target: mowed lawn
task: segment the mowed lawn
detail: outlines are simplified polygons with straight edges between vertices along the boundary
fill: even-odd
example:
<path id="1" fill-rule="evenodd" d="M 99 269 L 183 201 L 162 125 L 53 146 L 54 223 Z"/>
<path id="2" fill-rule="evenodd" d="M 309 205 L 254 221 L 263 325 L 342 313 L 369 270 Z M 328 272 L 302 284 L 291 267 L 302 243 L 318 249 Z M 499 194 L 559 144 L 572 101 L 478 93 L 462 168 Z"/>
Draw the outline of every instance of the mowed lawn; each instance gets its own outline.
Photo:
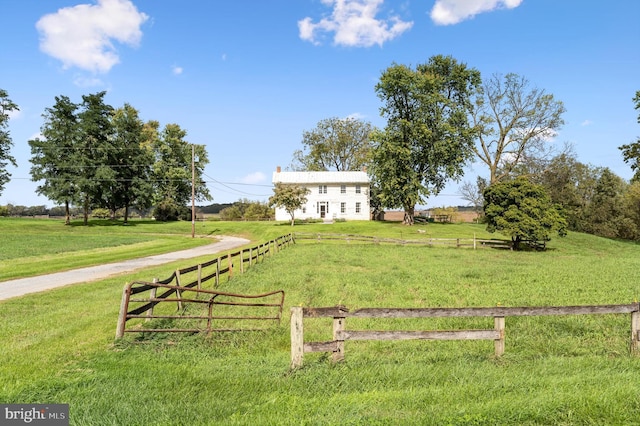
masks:
<path id="1" fill-rule="evenodd" d="M 0 332 L 3 361 L 0 365 L 0 401 L 6 403 L 69 403 L 72 425 L 232 425 L 327 424 L 528 425 L 640 424 L 640 357 L 629 354 L 630 318 L 626 315 L 507 318 L 505 356 L 495 358 L 491 341 L 432 341 L 346 342 L 345 361 L 334 366 L 324 354 L 306 354 L 303 368 L 290 371 L 289 310 L 291 306 L 406 307 L 532 306 L 632 303 L 640 296 L 639 248 L 635 243 L 613 241 L 573 232 L 565 239 L 552 239 L 546 252 L 515 252 L 504 250 L 351 243 L 321 243 L 311 240 L 302 240 L 220 285 L 223 291 L 254 293 L 283 289 L 286 293 L 284 318 L 281 325 L 262 332 L 202 335 L 162 335 L 113 341 L 122 289 L 127 281 L 169 276 L 172 270 L 211 259 L 198 258 L 91 283 L 81 284 L 0 302 Z M 293 231 L 351 233 L 408 239 L 488 237 L 482 225 L 429 224 L 410 228 L 391 223 L 285 226 L 279 223 L 202 223 L 199 236 L 240 235 L 259 242 Z M 348 327 L 367 329 L 441 329 L 492 328 L 493 319 L 348 320 Z M 96 226 L 83 230 L 97 239 L 116 231 L 133 239 L 143 235 L 188 234 L 191 224 L 156 224 L 154 232 L 135 232 L 148 226 Z M 331 340 L 331 319 L 305 320 L 305 339 L 312 341 Z"/>

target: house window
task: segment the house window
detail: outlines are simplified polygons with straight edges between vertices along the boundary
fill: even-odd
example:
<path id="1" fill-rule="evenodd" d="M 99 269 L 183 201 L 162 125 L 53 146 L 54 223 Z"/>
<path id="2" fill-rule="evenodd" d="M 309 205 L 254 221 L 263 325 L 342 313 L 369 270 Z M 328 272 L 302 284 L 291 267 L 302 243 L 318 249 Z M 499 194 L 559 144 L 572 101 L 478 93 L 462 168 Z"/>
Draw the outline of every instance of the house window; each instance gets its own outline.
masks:
<path id="1" fill-rule="evenodd" d="M 325 195 L 327 192 L 327 187 L 326 185 L 322 186 L 324 185 L 319 185 L 319 192 L 317 193 L 322 194 L 324 193 Z"/>
<path id="2" fill-rule="evenodd" d="M 306 207 L 305 205 L 302 209 L 302 213 L 305 214 L 306 214 Z"/>
<path id="3" fill-rule="evenodd" d="M 341 213 L 344 214 L 346 211 L 346 204 L 345 202 L 341 202 L 340 209 L 341 209 Z"/>
<path id="4" fill-rule="evenodd" d="M 361 187 L 360 185 L 356 185 L 355 188 L 355 192 L 356 194 L 360 194 L 361 192 Z"/>
<path id="5" fill-rule="evenodd" d="M 361 204 L 360 202 L 356 202 L 355 205 L 355 211 L 356 213 L 360 213 L 361 209 Z"/>
<path id="6" fill-rule="evenodd" d="M 346 185 L 341 185 L 341 189 L 340 190 L 341 194 L 345 194 L 346 192 Z"/>

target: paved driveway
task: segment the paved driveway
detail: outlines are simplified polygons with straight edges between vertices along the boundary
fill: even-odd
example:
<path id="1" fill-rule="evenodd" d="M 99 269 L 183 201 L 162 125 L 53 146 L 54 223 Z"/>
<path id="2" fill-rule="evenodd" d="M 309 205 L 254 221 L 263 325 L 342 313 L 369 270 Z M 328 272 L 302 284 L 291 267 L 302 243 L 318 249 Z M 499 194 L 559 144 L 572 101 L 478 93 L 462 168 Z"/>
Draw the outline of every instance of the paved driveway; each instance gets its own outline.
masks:
<path id="1" fill-rule="evenodd" d="M 219 242 L 186 250 L 112 263 L 39 276 L 0 282 L 0 300 L 2 300 L 73 284 L 93 281 L 106 278 L 110 276 L 129 272 L 148 267 L 196 257 L 214 254 L 232 249 L 249 243 L 250 241 L 242 238 L 223 236 Z"/>

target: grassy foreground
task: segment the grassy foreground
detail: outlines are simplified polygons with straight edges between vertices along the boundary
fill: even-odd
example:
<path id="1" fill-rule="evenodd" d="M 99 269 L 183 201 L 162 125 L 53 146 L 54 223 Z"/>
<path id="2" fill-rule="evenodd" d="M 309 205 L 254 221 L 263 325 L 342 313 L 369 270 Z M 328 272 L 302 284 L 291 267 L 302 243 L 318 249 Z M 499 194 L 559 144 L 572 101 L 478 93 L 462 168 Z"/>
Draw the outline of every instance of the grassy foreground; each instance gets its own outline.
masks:
<path id="1" fill-rule="evenodd" d="M 494 359 L 492 342 L 439 342 L 421 341 L 387 342 L 346 342 L 346 362 L 334 366 L 321 354 L 306 354 L 304 368 L 289 371 L 289 329 L 288 314 L 280 326 L 262 333 L 201 336 L 158 336 L 136 344 L 131 337 L 115 344 L 113 340 L 122 288 L 126 281 L 168 276 L 172 270 L 209 259 L 194 259 L 104 280 L 0 302 L 0 337 L 3 343 L 0 371 L 0 403 L 70 403 L 71 425 L 339 424 L 527 425 L 640 424 L 640 358 L 628 354 L 630 324 L 627 315 L 507 318 L 506 354 Z M 355 244 L 322 244 L 301 241 L 221 286 L 223 290 L 252 293 L 278 289 L 286 290 L 286 313 L 291 306 L 405 307 L 522 306 L 631 303 L 640 295 L 638 264 L 640 246 L 572 233 L 566 239 L 555 239 L 545 253 Z M 421 320 L 388 322 L 349 319 L 348 328 L 450 329 L 491 327 L 492 320 Z M 393 224 L 343 224 L 294 227 L 298 231 L 358 233 L 419 239 L 416 230 Z M 275 224 L 229 224 L 221 222 L 206 225 L 214 234 L 242 235 L 261 240 L 290 232 L 292 228 Z M 424 227 L 432 237 L 485 236 L 482 226 L 433 224 Z M 305 339 L 318 341 L 331 339 L 331 320 L 305 321 Z M 107 228 L 93 228 L 96 236 Z"/>

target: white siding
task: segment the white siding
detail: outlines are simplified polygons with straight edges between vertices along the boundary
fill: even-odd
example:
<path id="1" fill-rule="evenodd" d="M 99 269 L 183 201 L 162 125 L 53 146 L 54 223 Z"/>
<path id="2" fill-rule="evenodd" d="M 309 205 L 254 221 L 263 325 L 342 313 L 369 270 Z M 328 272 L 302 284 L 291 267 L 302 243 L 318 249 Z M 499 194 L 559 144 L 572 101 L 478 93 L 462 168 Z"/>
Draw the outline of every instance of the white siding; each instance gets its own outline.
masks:
<path id="1" fill-rule="evenodd" d="M 310 190 L 307 198 L 307 202 L 303 208 L 294 213 L 295 219 L 334 219 L 357 220 L 370 220 L 369 195 L 369 178 L 365 172 L 274 172 L 273 177 L 273 183 L 280 183 L 295 184 L 306 187 Z M 289 215 L 283 208 L 276 208 L 275 215 L 276 220 L 281 221 L 291 220 Z M 345 213 L 341 212 L 341 203 L 345 203 Z M 356 212 L 356 203 L 360 203 L 360 212 Z M 340 192 L 343 185 L 346 189 L 345 193 Z M 356 193 L 356 187 L 360 187 L 360 193 Z M 323 188 L 322 194 L 319 190 L 319 186 Z M 327 192 L 323 193 L 326 185 Z"/>

